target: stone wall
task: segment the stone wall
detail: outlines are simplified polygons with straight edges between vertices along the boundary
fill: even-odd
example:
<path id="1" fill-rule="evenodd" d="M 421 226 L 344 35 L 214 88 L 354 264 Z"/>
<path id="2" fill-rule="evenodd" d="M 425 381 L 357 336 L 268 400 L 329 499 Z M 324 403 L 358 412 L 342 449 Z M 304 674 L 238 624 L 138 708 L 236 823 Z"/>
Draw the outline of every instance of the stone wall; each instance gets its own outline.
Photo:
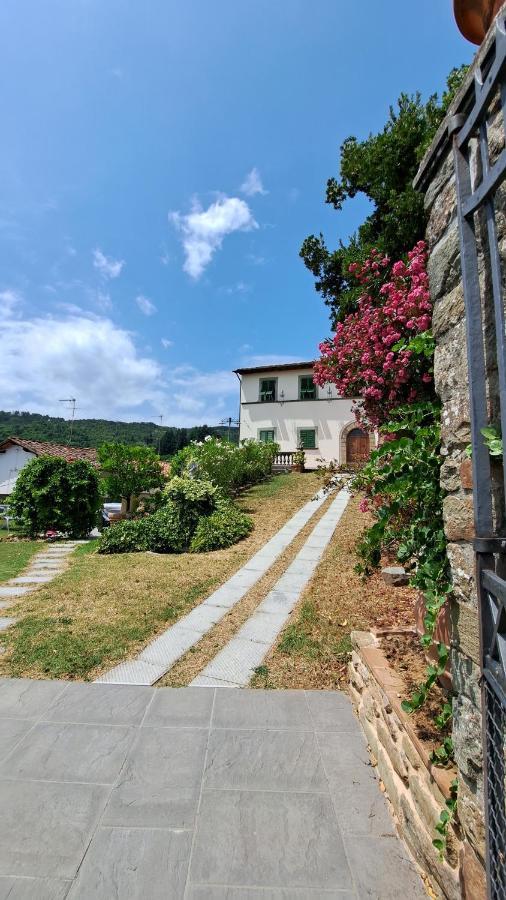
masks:
<path id="1" fill-rule="evenodd" d="M 431 294 L 434 305 L 433 328 L 436 343 L 435 358 L 435 386 L 442 403 L 442 455 L 441 484 L 444 490 L 444 521 L 453 586 L 453 598 L 451 604 L 451 665 L 455 695 L 453 735 L 459 777 L 459 816 L 464 840 L 466 861 L 471 865 L 484 865 L 482 725 L 479 679 L 480 667 L 479 624 L 472 541 L 474 536 L 473 509 L 473 491 L 471 463 L 466 451 L 471 442 L 464 301 L 461 274 L 458 226 L 456 212 L 456 189 L 451 141 L 448 135 L 449 117 L 440 130 L 422 164 L 414 185 L 424 192 L 428 221 L 426 235 L 429 252 L 429 274 Z M 476 223 L 484 313 L 489 422 L 497 419 L 497 373 L 491 324 L 489 259 L 482 250 L 485 225 L 479 218 Z M 504 135 L 498 107 L 493 107 L 488 125 L 489 142 L 492 162 L 504 145 Z M 505 260 L 504 193 L 500 191 L 497 201 L 499 247 Z M 482 48 L 462 90 L 450 110 L 450 115 L 456 111 L 474 76 L 474 70 L 487 48 Z M 479 175 L 481 163 L 476 142 L 472 149 L 472 170 Z M 503 509 L 503 499 L 497 478 L 496 509 Z"/>

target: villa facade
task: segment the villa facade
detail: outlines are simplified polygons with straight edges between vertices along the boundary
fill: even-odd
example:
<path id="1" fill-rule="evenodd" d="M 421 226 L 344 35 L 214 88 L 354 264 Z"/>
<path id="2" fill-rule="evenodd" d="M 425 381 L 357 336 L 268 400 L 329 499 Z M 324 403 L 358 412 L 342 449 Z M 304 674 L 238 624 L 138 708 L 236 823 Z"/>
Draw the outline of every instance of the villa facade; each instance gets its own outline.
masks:
<path id="1" fill-rule="evenodd" d="M 368 456 L 370 445 L 369 436 L 358 427 L 352 410 L 353 401 L 339 397 L 334 386 L 319 387 L 313 383 L 313 361 L 246 368 L 234 370 L 240 381 L 240 440 L 251 439 L 277 442 L 282 452 L 291 452 L 302 446 L 305 451 L 307 468 L 315 468 L 322 459 L 327 463 L 334 461 L 339 464 L 356 463 Z"/>

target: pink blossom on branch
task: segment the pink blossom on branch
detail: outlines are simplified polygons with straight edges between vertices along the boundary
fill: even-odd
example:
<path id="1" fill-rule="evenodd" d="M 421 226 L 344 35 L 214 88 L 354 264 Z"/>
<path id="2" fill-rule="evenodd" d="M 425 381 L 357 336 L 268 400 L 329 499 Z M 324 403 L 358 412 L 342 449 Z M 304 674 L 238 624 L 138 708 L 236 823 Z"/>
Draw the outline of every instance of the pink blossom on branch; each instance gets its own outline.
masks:
<path id="1" fill-rule="evenodd" d="M 432 310 L 426 266 L 427 262 L 426 244 L 420 240 L 408 255 L 407 262 L 397 261 L 390 268 L 390 260 L 373 250 L 370 256 L 362 265 L 355 263 L 350 266 L 349 272 L 365 290 L 359 300 L 357 312 L 348 315 L 337 327 L 334 337 L 320 344 L 321 359 L 314 366 L 314 380 L 318 384 L 334 383 L 341 396 L 361 400 L 356 415 L 373 427 L 385 421 L 394 407 L 426 397 L 432 380 L 431 361 L 406 349 L 393 350 L 398 341 L 406 342 L 431 327 Z"/>

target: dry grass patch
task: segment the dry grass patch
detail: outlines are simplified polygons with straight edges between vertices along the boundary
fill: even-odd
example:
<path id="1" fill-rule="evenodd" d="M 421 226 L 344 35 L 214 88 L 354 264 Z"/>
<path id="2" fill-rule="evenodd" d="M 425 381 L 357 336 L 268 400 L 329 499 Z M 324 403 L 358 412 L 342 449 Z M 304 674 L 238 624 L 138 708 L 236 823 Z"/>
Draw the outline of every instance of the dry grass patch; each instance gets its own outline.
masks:
<path id="1" fill-rule="evenodd" d="M 346 666 L 351 647 L 349 634 L 354 630 L 367 630 L 373 626 L 383 627 L 413 621 L 413 606 L 416 594 L 411 588 L 388 588 L 378 574 L 364 582 L 354 571 L 356 561 L 355 544 L 363 529 L 371 520 L 358 510 L 359 498 L 353 498 L 348 505 L 319 566 L 301 598 L 278 642 L 268 655 L 251 682 L 251 687 L 323 689 L 341 688 L 347 681 Z"/>
<path id="2" fill-rule="evenodd" d="M 268 571 L 230 612 L 178 661 L 156 685 L 158 687 L 180 687 L 188 685 L 206 666 L 235 634 L 244 622 L 248 619 L 275 584 L 295 557 L 319 520 L 327 510 L 336 495 L 332 494 L 274 564 Z"/>
<path id="3" fill-rule="evenodd" d="M 318 488 L 318 478 L 315 474 L 301 475 L 292 474 L 278 476 L 248 491 L 238 502 L 254 519 L 254 531 L 236 546 L 210 553 L 170 555 L 140 553 L 100 556 L 94 553 L 94 544 L 86 545 L 74 552 L 69 570 L 50 584 L 25 597 L 11 610 L 19 622 L 0 637 L 6 651 L 0 658 L 0 675 L 23 677 L 49 677 L 91 679 L 120 660 L 134 656 L 152 639 L 203 599 L 245 563 Z"/>

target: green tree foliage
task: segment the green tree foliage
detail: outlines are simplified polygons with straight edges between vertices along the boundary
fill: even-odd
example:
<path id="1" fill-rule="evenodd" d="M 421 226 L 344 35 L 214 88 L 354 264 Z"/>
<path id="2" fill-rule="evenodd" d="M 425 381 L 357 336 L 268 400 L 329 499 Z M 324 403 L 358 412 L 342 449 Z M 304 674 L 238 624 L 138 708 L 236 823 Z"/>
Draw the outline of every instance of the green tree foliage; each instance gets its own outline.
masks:
<path id="1" fill-rule="evenodd" d="M 170 457 L 193 440 L 203 440 L 207 434 L 224 437 L 228 431 L 227 426 L 195 426 L 191 428 L 163 427 L 150 422 L 120 422 L 98 419 L 76 419 L 73 424 L 72 437 L 72 445 L 76 447 L 97 447 L 106 442 L 114 442 L 132 445 L 144 444 L 160 450 L 161 457 Z M 32 440 L 44 441 L 68 445 L 70 438 L 70 422 L 62 417 L 54 417 L 33 413 L 16 411 L 12 412 L 0 411 L 0 442 L 11 436 Z M 232 427 L 230 431 L 231 441 L 238 443 L 238 428 Z"/>
<path id="2" fill-rule="evenodd" d="M 41 456 L 30 461 L 19 473 L 14 490 L 9 500 L 10 511 L 16 518 L 21 529 L 33 537 L 51 528 L 67 533 L 72 537 L 86 537 L 94 526 L 101 499 L 97 472 L 89 462 L 81 460 L 69 462 L 59 457 Z"/>
<path id="3" fill-rule="evenodd" d="M 121 499 L 126 501 L 127 511 L 131 510 L 132 498 L 145 491 L 162 487 L 164 481 L 164 477 L 159 457 L 152 448 L 145 446 L 129 446 L 110 442 L 102 445 L 98 450 L 98 457 L 106 495 L 112 499 Z"/>
<path id="4" fill-rule="evenodd" d="M 467 66 L 452 70 L 447 80 L 447 88 L 440 101 L 434 93 L 425 104 L 419 93 L 411 96 L 402 93 L 395 109 L 391 106 L 389 117 L 382 131 L 362 141 L 353 136 L 346 139 L 340 149 L 340 179 L 330 178 L 327 183 L 326 202 L 340 212 L 345 201 L 359 194 L 365 195 L 372 203 L 373 210 L 346 245 L 342 241 L 337 249 L 329 251 L 323 234 L 306 237 L 299 253 L 316 280 L 315 287 L 329 307 L 333 327 L 349 313 L 354 312 L 361 289 L 349 275 L 349 266 L 353 263 L 363 263 L 373 247 L 394 259 L 399 259 L 424 236 L 425 220 L 422 195 L 414 190 L 412 183 L 423 154 L 430 143 L 467 71 Z"/>

